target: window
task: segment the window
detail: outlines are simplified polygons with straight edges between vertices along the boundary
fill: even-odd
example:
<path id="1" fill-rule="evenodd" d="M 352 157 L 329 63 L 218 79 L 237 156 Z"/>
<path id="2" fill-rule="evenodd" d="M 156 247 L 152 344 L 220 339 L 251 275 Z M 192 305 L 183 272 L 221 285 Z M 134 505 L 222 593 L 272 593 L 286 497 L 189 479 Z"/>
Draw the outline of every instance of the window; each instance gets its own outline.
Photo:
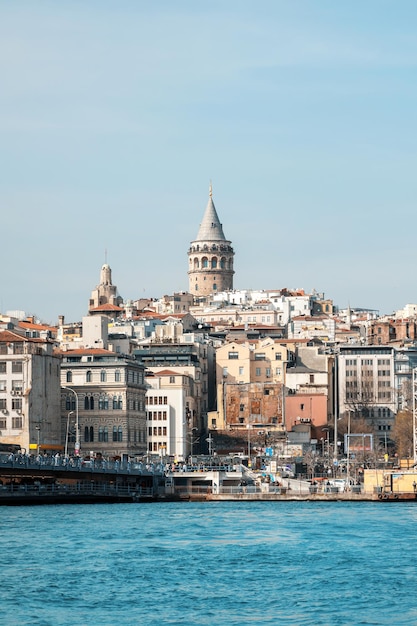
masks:
<path id="1" fill-rule="evenodd" d="M 5 398 L 1 398 L 0 401 L 0 410 L 7 410 L 7 402 Z"/>
<path id="2" fill-rule="evenodd" d="M 113 442 L 117 442 L 118 440 L 118 428 L 119 427 L 115 426 L 113 428 Z"/>
<path id="3" fill-rule="evenodd" d="M 94 408 L 94 400 L 93 396 L 86 396 L 84 400 L 84 409 L 87 410 L 93 410 Z"/>
<path id="4" fill-rule="evenodd" d="M 265 360 L 265 353 L 255 353 L 255 360 Z"/>
<path id="5" fill-rule="evenodd" d="M 91 370 L 88 370 L 86 373 L 86 382 L 92 382 L 92 374 Z"/>
<path id="6" fill-rule="evenodd" d="M 120 442 L 124 441 L 123 440 L 123 431 L 122 426 L 119 426 L 117 431 L 118 437 L 117 441 Z"/>
<path id="7" fill-rule="evenodd" d="M 84 430 L 84 441 L 87 443 L 92 442 L 90 443 L 94 442 L 94 427 L 92 426 L 90 427 L 86 426 Z"/>
<path id="8" fill-rule="evenodd" d="M 20 398 L 12 398 L 12 410 L 22 411 L 22 399 Z"/>
<path id="9" fill-rule="evenodd" d="M 239 357 L 239 353 L 234 351 L 228 353 L 228 359 L 231 360 L 235 359 L 236 361 Z"/>
<path id="10" fill-rule="evenodd" d="M 0 417 L 0 429 L 6 429 L 7 427 L 7 419 L 2 417 L 1 419 Z"/>
<path id="11" fill-rule="evenodd" d="M 73 410 L 73 412 L 76 408 L 76 400 L 74 396 L 72 395 L 67 395 L 65 399 L 65 407 L 67 411 Z"/>
<path id="12" fill-rule="evenodd" d="M 244 375 L 244 367 L 239 367 L 239 375 Z"/>
<path id="13" fill-rule="evenodd" d="M 310 384 L 313 384 L 314 382 L 314 375 L 312 374 L 309 375 L 309 380 Z"/>
<path id="14" fill-rule="evenodd" d="M 261 376 L 261 368 L 259 367 L 257 367 L 255 373 L 256 376 Z"/>
<path id="15" fill-rule="evenodd" d="M 19 373 L 23 372 L 23 362 L 21 361 L 12 361 L 12 373 Z"/>
<path id="16" fill-rule="evenodd" d="M 12 429 L 21 429 L 23 425 L 23 420 L 22 416 L 17 416 L 19 417 L 12 417 Z"/>
<path id="17" fill-rule="evenodd" d="M 115 382 L 120 382 L 121 380 L 121 374 L 119 370 L 116 370 L 115 373 Z"/>
<path id="18" fill-rule="evenodd" d="M 175 383 L 175 376 L 170 376 L 169 382 L 172 384 Z"/>
<path id="19" fill-rule="evenodd" d="M 304 403 L 301 403 L 300 406 L 300 410 L 303 411 L 304 409 Z"/>
<path id="20" fill-rule="evenodd" d="M 5 362 L 0 362 L 0 373 L 6 373 L 6 362 L 4 361 Z"/>
<path id="21" fill-rule="evenodd" d="M 223 376 L 225 379 L 228 375 L 228 369 L 227 367 L 223 367 Z"/>
<path id="22" fill-rule="evenodd" d="M 102 382 L 106 382 L 107 378 L 107 375 L 105 370 L 101 370 L 100 375 L 100 381 Z"/>
<path id="23" fill-rule="evenodd" d="M 278 360 L 282 360 L 282 354 L 280 353 L 276 353 L 275 355 L 275 359 Z"/>
<path id="24" fill-rule="evenodd" d="M 71 383 L 72 381 L 72 373 L 71 371 L 67 371 L 66 376 L 66 381 L 67 383 Z"/>
<path id="25" fill-rule="evenodd" d="M 266 368 L 266 377 L 271 377 L 271 370 L 270 368 Z"/>

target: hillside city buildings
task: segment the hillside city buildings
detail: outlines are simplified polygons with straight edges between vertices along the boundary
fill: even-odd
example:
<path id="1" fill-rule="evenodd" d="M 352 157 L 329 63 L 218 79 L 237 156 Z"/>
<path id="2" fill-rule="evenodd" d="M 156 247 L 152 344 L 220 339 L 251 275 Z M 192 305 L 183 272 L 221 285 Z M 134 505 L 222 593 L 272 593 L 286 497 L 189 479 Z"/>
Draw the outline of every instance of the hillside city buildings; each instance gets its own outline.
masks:
<path id="1" fill-rule="evenodd" d="M 340 309 L 320 292 L 307 293 L 302 289 L 238 290 L 233 288 L 234 252 L 231 241 L 226 239 L 214 204 L 211 185 L 208 202 L 197 236 L 188 249 L 188 290 L 152 299 L 123 299 L 113 281 L 111 268 L 106 262 L 100 270 L 99 283 L 93 288 L 82 320 L 68 323 L 62 315 L 53 327 L 18 312 L 0 314 L 0 442 L 19 445 L 33 455 L 51 452 L 121 458 L 166 457 L 184 460 L 191 454 L 274 450 L 284 455 L 302 456 L 307 450 L 336 455 L 343 450 L 346 427 L 353 433 L 356 423 L 372 432 L 376 445 L 391 446 L 397 412 L 414 408 L 414 371 L 417 366 L 417 305 L 409 304 L 392 315 L 380 317 L 377 311 L 362 309 Z"/>

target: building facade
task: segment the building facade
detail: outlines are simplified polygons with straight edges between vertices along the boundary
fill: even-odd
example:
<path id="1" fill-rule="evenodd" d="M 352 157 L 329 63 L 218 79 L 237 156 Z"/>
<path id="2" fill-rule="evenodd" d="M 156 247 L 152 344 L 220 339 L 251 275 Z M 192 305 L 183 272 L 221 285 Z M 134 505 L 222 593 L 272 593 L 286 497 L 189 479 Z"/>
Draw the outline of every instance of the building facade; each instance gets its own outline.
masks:
<path id="1" fill-rule="evenodd" d="M 75 452 L 75 442 L 79 441 L 81 445 L 81 456 L 101 454 L 105 457 L 119 457 L 126 455 L 130 457 L 143 456 L 147 451 L 144 367 L 133 358 L 102 349 L 78 349 L 61 352 L 61 438 L 70 454 Z M 79 429 L 77 438 L 76 428 L 77 421 Z"/>
<path id="2" fill-rule="evenodd" d="M 60 419 L 60 360 L 53 352 L 53 342 L 47 339 L 28 337 L 21 333 L 8 330 L 0 332 L 0 442 L 18 445 L 28 453 L 34 454 L 60 450 L 61 442 Z"/>

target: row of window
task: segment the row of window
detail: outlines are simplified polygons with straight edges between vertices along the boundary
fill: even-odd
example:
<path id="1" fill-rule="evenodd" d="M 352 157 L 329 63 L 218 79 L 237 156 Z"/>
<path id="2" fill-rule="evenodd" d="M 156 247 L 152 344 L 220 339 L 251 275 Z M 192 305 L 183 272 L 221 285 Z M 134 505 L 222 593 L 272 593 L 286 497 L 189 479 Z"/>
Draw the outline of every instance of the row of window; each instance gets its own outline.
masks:
<path id="1" fill-rule="evenodd" d="M 23 361 L 11 361 L 11 369 L 12 373 L 22 373 L 23 371 Z M 7 361 L 0 361 L 0 374 L 5 373 L 7 373 Z"/>
<path id="2" fill-rule="evenodd" d="M 9 344 L 1 342 L 3 343 L 0 343 L 0 354 L 2 355 L 11 354 L 24 354 L 24 342 L 12 343 Z"/>
<path id="3" fill-rule="evenodd" d="M 222 257 L 219 262 L 217 257 L 213 257 L 209 260 L 206 256 L 201 259 L 201 268 L 208 268 L 209 266 L 213 269 L 217 268 L 219 264 L 221 269 L 226 269 L 226 258 Z M 200 263 L 198 258 L 194 258 L 194 260 L 190 259 L 190 264 L 192 264 L 195 270 L 200 268 Z M 232 260 L 229 260 L 229 269 L 233 268 L 232 267 Z"/>
<path id="4" fill-rule="evenodd" d="M 148 451 L 151 452 L 155 452 L 159 454 L 166 454 L 167 448 L 167 443 L 165 442 L 159 443 L 161 442 L 148 442 Z"/>
<path id="5" fill-rule="evenodd" d="M 95 439 L 95 432 L 93 426 L 85 426 L 84 431 L 84 443 L 94 443 Z M 112 437 L 112 442 L 123 442 L 123 430 L 122 426 L 113 426 Z M 98 432 L 98 442 L 109 442 L 109 436 L 108 427 L 104 426 L 105 427 L 99 427 Z M 74 434 L 70 437 L 74 442 Z"/>
<path id="6" fill-rule="evenodd" d="M 11 428 L 14 429 L 22 429 L 23 427 L 23 417 L 21 416 L 15 416 L 11 418 Z M 7 423 L 7 418 L 3 417 L 1 418 L 0 419 L 0 430 L 5 430 L 8 428 Z"/>
<path id="7" fill-rule="evenodd" d="M 150 396 L 146 398 L 146 400 L 147 404 L 152 405 L 164 405 L 168 404 L 168 401 L 166 396 Z"/>
<path id="8" fill-rule="evenodd" d="M 166 421 L 167 419 L 167 412 L 165 411 L 148 411 L 146 414 L 147 419 L 150 421 L 152 420 L 157 421 L 155 420 L 162 421 L 160 420 Z"/>
<path id="9" fill-rule="evenodd" d="M 282 372 L 282 367 L 270 368 L 268 366 L 265 370 L 265 376 L 270 378 L 273 370 L 276 376 L 280 376 Z M 255 371 L 255 376 L 262 376 L 262 368 L 256 366 Z M 245 376 L 245 371 L 244 373 L 245 367 L 239 367 L 239 376 Z M 223 367 L 223 377 L 227 377 L 229 372 L 227 367 Z M 310 383 L 314 383 L 314 375 L 310 375 Z"/>
<path id="10" fill-rule="evenodd" d="M 12 398 L 11 405 L 12 410 L 22 410 L 22 399 L 18 397 L 19 398 Z M 7 410 L 7 399 L 5 398 L 0 398 L 0 410 Z"/>
<path id="11" fill-rule="evenodd" d="M 127 382 L 135 384 L 143 384 L 144 380 L 144 373 L 134 370 L 127 370 Z M 110 382 L 110 373 L 103 369 L 100 372 L 100 382 Z M 121 382 L 122 378 L 121 370 L 110 371 L 115 382 Z M 85 374 L 85 381 L 88 383 L 93 382 L 93 371 L 87 370 Z M 66 383 L 73 383 L 73 371 L 66 371 Z M 18 370 L 11 370 L 14 371 L 20 371 Z"/>
<path id="12" fill-rule="evenodd" d="M 346 370 L 345 375 L 348 379 L 348 377 L 353 377 L 357 378 L 358 376 L 358 370 Z M 379 377 L 390 377 L 391 373 L 390 370 L 378 370 L 377 375 Z M 361 370 L 361 377 L 373 377 L 373 370 Z"/>
<path id="13" fill-rule="evenodd" d="M 166 436 L 167 434 L 167 427 L 163 426 L 165 427 L 149 427 L 148 429 L 148 433 L 149 437 L 154 436 Z"/>

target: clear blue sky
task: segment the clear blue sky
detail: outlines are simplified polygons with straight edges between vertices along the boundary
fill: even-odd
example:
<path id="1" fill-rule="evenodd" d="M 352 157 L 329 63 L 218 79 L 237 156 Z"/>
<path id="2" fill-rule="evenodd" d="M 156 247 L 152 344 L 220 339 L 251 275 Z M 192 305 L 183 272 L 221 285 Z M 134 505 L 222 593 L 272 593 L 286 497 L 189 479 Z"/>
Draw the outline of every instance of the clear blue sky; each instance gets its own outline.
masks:
<path id="1" fill-rule="evenodd" d="M 0 3 L 0 264 L 0 310 L 21 309 L 54 323 L 60 313 L 73 322 L 85 315 L 91 290 L 97 285 L 106 250 L 114 281 L 123 298 L 157 297 L 188 288 L 187 249 L 197 232 L 208 198 L 208 185 L 213 180 L 213 197 L 225 233 L 235 248 L 235 288 L 316 288 L 340 306 L 372 307 L 385 314 L 417 300 L 416 271 L 417 126 L 417 3 L 413 0 L 307 0 L 209 0 L 16 1 Z"/>

